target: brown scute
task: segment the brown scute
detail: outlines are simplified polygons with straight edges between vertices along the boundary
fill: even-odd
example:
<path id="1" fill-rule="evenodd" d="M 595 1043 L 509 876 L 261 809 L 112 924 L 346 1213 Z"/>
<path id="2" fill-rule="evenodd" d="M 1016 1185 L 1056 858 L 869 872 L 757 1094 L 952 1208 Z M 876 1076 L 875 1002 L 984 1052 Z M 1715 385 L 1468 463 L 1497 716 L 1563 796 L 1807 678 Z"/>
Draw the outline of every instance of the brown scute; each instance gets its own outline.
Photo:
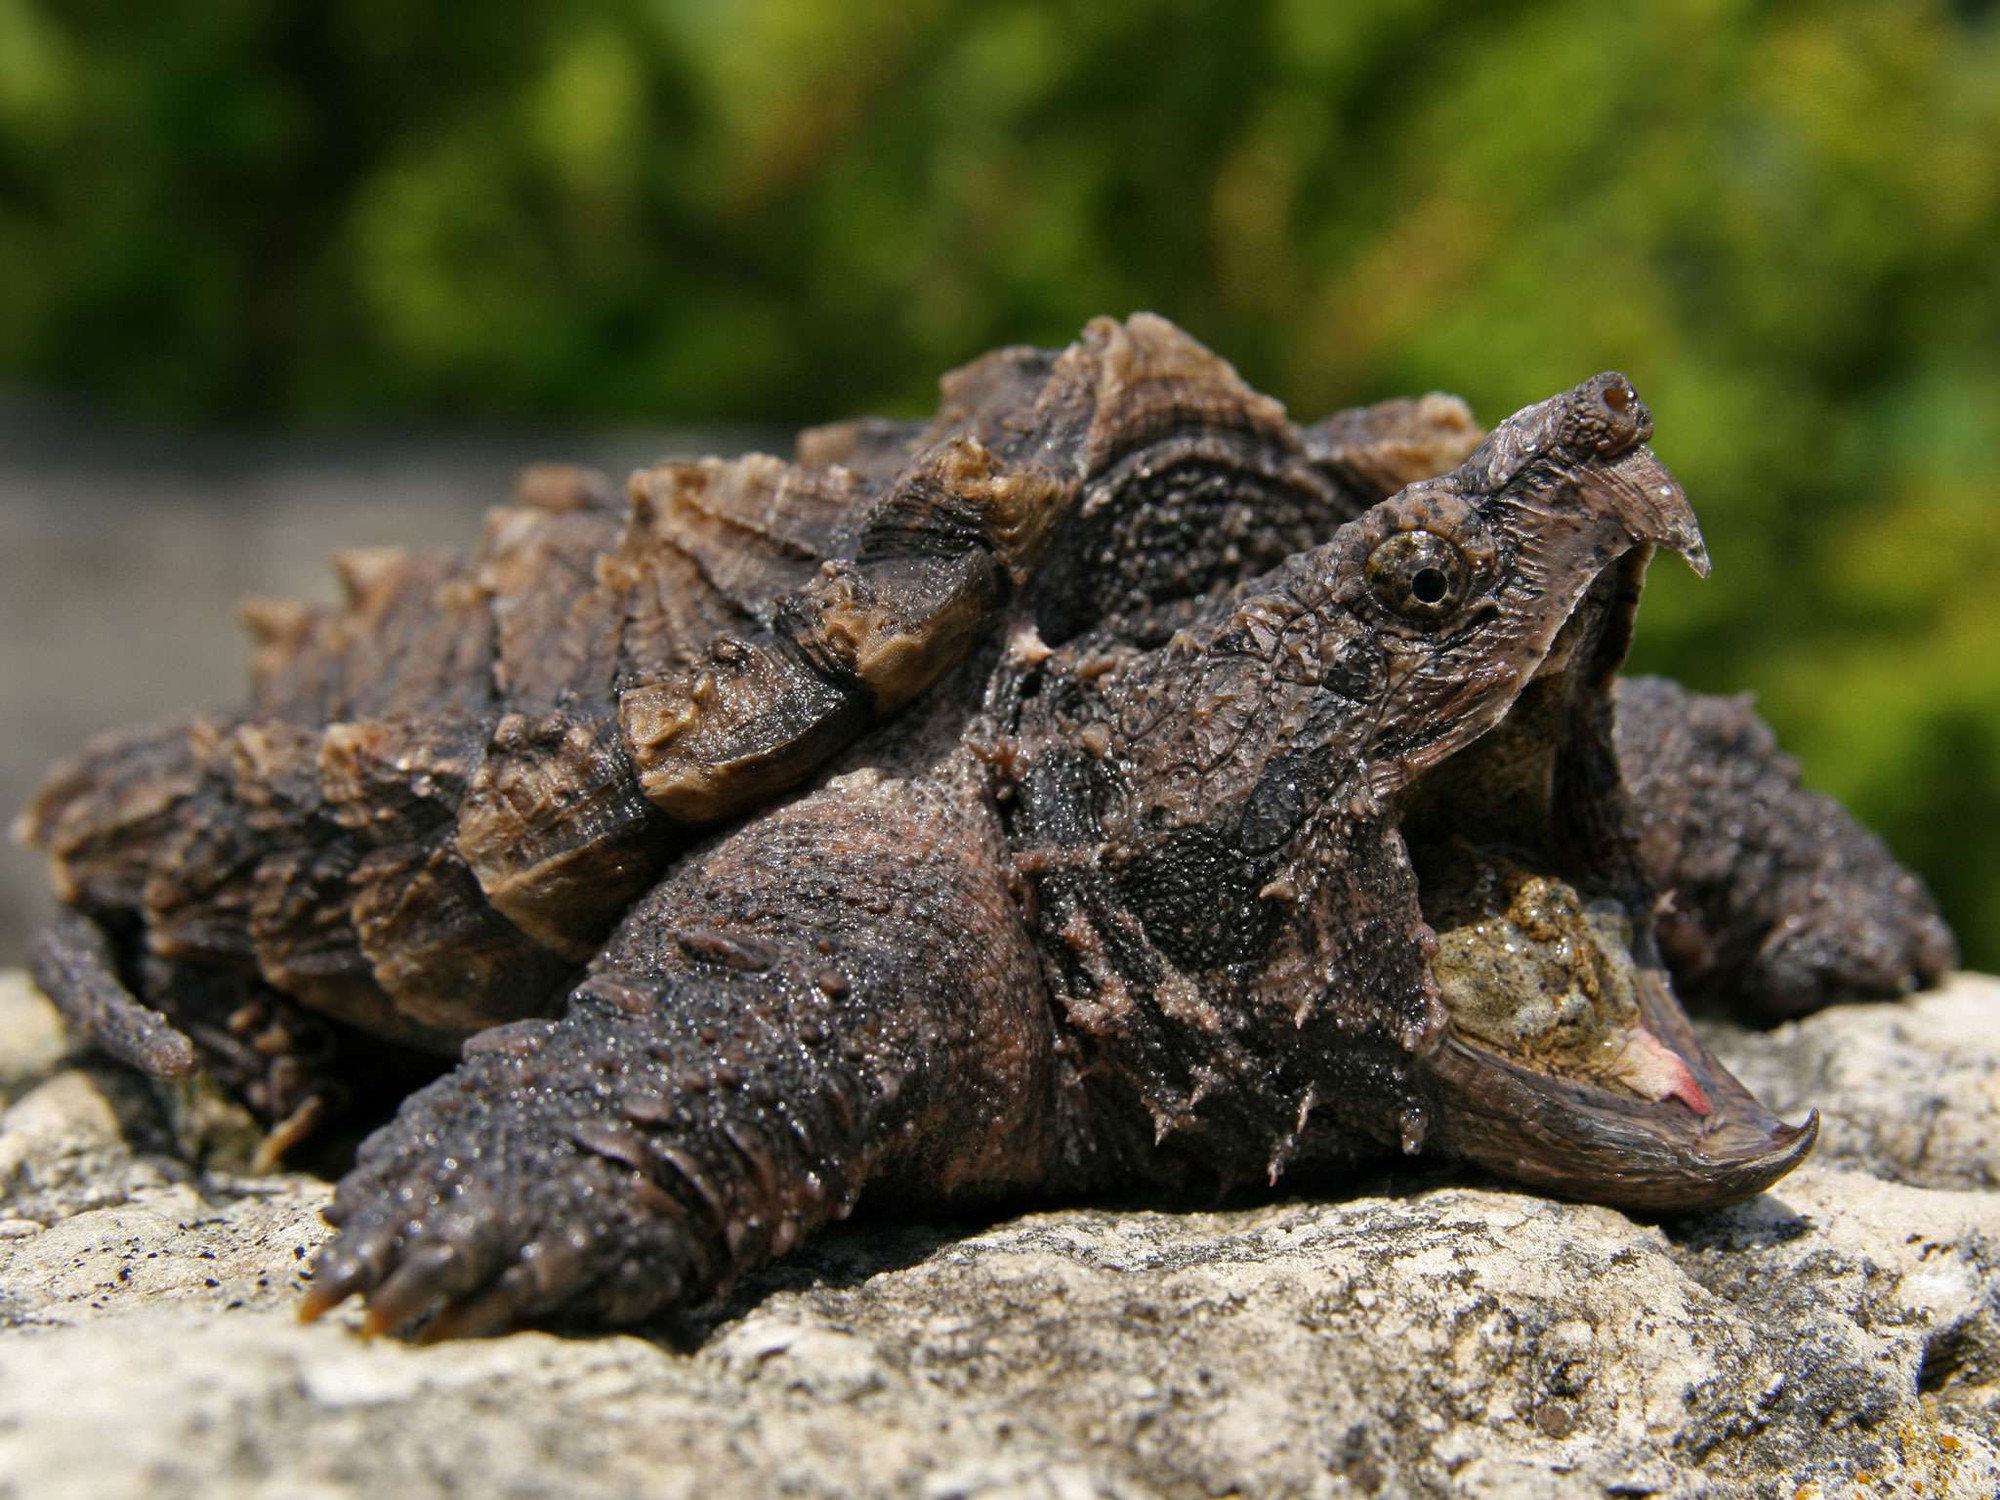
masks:
<path id="1" fill-rule="evenodd" d="M 456 846 L 495 909 L 548 949 L 578 962 L 589 957 L 622 911 L 656 879 L 673 845 L 660 813 L 641 793 L 612 717 L 584 720 L 553 713 L 545 716 L 509 715 L 500 721 L 458 812 Z"/>
<path id="2" fill-rule="evenodd" d="M 726 818 L 794 784 L 867 725 L 868 703 L 856 686 L 837 684 L 813 667 L 790 639 L 768 633 L 749 640 L 725 636 L 715 641 L 704 663 L 673 681 L 624 693 L 619 716 L 640 784 L 653 803 L 683 823 L 706 823 Z"/>
<path id="3" fill-rule="evenodd" d="M 293 723 L 215 724 L 196 722 L 188 734 L 188 747 L 202 771 L 201 786 L 174 811 L 175 832 L 164 843 L 143 891 L 147 949 L 164 957 L 259 961 L 262 950 L 256 931 L 256 911 L 270 900 L 269 863 L 288 868 L 326 806 L 320 759 L 322 733 Z"/>
<path id="4" fill-rule="evenodd" d="M 339 683 L 325 716 L 330 719 L 373 719 L 422 714 L 478 713 L 491 705 L 493 630 L 485 595 L 469 562 L 449 553 L 406 554 L 390 549 L 367 549 L 337 557 L 335 565 L 349 600 L 337 626 L 340 645 Z"/>
<path id="5" fill-rule="evenodd" d="M 456 850 L 458 813 L 487 749 L 489 730 L 484 722 L 444 718 L 330 725 L 321 735 L 318 760 L 325 815 L 361 852 L 348 879 L 352 923 L 373 977 L 404 1017 L 439 1032 L 463 1034 L 483 1024 L 479 1016 L 510 1018 L 546 1008 L 566 966 L 492 908 Z"/>
<path id="6" fill-rule="evenodd" d="M 267 855 L 254 874 L 250 932 L 259 972 L 276 988 L 314 1009 L 377 1034 L 397 1038 L 394 1007 L 374 981 L 372 964 L 362 949 L 350 914 L 350 879 L 359 856 L 348 844 L 322 849 L 296 848 Z"/>
<path id="7" fill-rule="evenodd" d="M 304 724 L 318 723 L 326 713 L 338 665 L 339 638 L 334 611 L 293 601 L 252 599 L 241 605 L 240 618 L 252 641 L 249 717 L 259 720 L 280 720 Z"/>
<path id="8" fill-rule="evenodd" d="M 1485 435 L 1463 399 L 1433 392 L 1417 399 L 1396 399 L 1337 413 L 1301 431 L 1308 456 L 1369 502 L 1387 497 L 1410 484 L 1446 473 L 1467 458 Z"/>
<path id="9" fill-rule="evenodd" d="M 363 858 L 350 876 L 354 927 L 377 984 L 393 999 L 398 1014 L 433 1031 L 463 1036 L 497 1022 L 554 1011 L 564 993 L 569 964 L 538 946 L 491 908 L 477 882 L 453 850 L 416 845 L 378 849 Z"/>
<path id="10" fill-rule="evenodd" d="M 834 542 L 834 530 L 865 490 L 847 471 L 807 471 L 765 454 L 734 460 L 667 464 L 632 476 L 629 530 L 650 549 L 664 547 L 679 553 L 691 563 L 701 586 L 713 591 L 748 619 L 772 598 L 803 584 Z"/>
<path id="11" fill-rule="evenodd" d="M 446 711 L 473 712 L 488 706 L 493 690 L 493 622 L 486 591 L 471 564 L 450 553 L 411 554 L 397 548 L 364 548 L 338 554 L 333 564 L 344 602 L 331 611 L 288 601 L 250 600 L 241 607 L 241 619 L 253 642 L 251 717 L 314 724 L 342 718 L 373 718 Z"/>
<path id="12" fill-rule="evenodd" d="M 96 909 L 132 909 L 140 907 L 152 864 L 165 842 L 177 834 L 183 808 L 201 787 L 202 766 L 190 740 L 193 727 L 203 721 L 192 719 L 137 730 L 117 731 L 94 738 L 75 756 L 57 766 L 13 826 L 15 839 L 50 855 L 55 894 L 64 902 Z"/>
<path id="13" fill-rule="evenodd" d="M 219 745 L 213 777 L 220 782 L 193 811 L 197 819 L 233 833 L 247 858 L 241 867 L 225 867 L 228 878 L 210 893 L 209 903 L 242 922 L 241 940 L 260 971 L 284 989 L 274 965 L 315 973 L 365 977 L 368 970 L 347 922 L 344 869 L 353 859 L 345 845 L 313 848 L 333 832 L 321 780 L 321 732 L 299 725 L 276 721 L 233 725 Z M 148 891 L 149 944 L 158 952 L 172 929 L 166 918 L 166 894 Z M 298 883 L 296 872 L 311 867 L 321 878 Z M 294 957 L 295 929 L 311 933 Z M 342 860 L 340 878 L 329 874 L 329 861 Z"/>
<path id="14" fill-rule="evenodd" d="M 975 436 L 964 435 L 933 446 L 912 463 L 868 522 L 857 549 L 861 559 L 891 555 L 963 553 L 975 547 L 990 552 L 1004 568 L 1012 585 L 1023 583 L 1040 559 L 1052 532 L 1073 503 L 1077 490 L 1076 480 L 1032 456 L 1024 460 L 1005 460 Z"/>
<path id="15" fill-rule="evenodd" d="M 815 559 L 814 547 L 834 545 L 869 487 L 848 469 L 809 471 L 766 458 L 663 469 L 634 478 L 634 522 L 699 568 L 701 580 L 748 618 L 757 613 L 755 588 L 789 584 L 762 596 L 770 630 L 738 633 L 718 619 L 709 656 L 657 681 L 640 681 L 621 694 L 621 712 L 632 760 L 649 798 L 682 821 L 713 822 L 796 784 L 876 717 L 893 712 L 928 687 L 964 653 L 1003 595 L 999 568 L 1025 575 L 1076 489 L 1037 464 L 1012 466 L 975 438 L 961 436 L 926 449 L 868 514 L 847 557 Z M 716 502 L 755 489 L 769 499 L 771 521 L 753 526 Z M 687 641 L 695 632 L 660 628 L 650 636 Z M 685 609 L 691 596 L 685 589 L 672 602 Z"/>
<path id="16" fill-rule="evenodd" d="M 321 815 L 325 801 L 321 778 L 321 735 L 318 729 L 280 721 L 242 723 L 231 728 L 225 742 L 231 801 L 268 844 L 286 837 L 300 838 L 307 823 Z"/>
<path id="17" fill-rule="evenodd" d="M 1175 613 L 1206 592 L 1269 567 L 1322 541 L 1361 507 L 1309 460 L 1281 405 L 1249 388 L 1232 367 L 1162 320 L 1141 314 L 1122 324 L 1100 319 L 1059 360 L 1034 415 L 1038 429 L 1070 432 L 1068 450 L 1082 490 L 1062 512 L 1027 588 L 1038 630 L 1053 644 L 1112 619 L 1141 635 L 1172 634 Z"/>
<path id="18" fill-rule="evenodd" d="M 755 630 L 759 620 L 705 581 L 696 562 L 681 548 L 652 534 L 650 502 L 643 511 L 637 506 L 615 550 L 600 561 L 597 571 L 610 612 L 609 627 L 618 639 L 614 684 L 616 693 L 662 681 L 699 660 L 705 645 L 723 635 Z"/>
<path id="19" fill-rule="evenodd" d="M 1088 324 L 1083 340 L 1066 352 L 1056 366 L 1059 380 L 1073 363 L 1095 367 L 1094 410 L 1080 450 L 1085 473 L 1102 470 L 1124 454 L 1167 438 L 1217 424 L 1254 432 L 1292 449 L 1299 442 L 1281 403 L 1250 388 L 1231 365 L 1171 323 L 1152 314 L 1140 313 L 1123 322 L 1100 318 Z"/>
<path id="20" fill-rule="evenodd" d="M 232 796 L 235 730 L 203 720 L 188 733 L 189 749 L 200 769 L 199 787 L 175 808 L 173 829 L 161 839 L 142 896 L 148 950 L 157 955 L 194 957 L 250 965 L 255 955 L 248 928 L 255 873 L 269 846 Z"/>
<path id="21" fill-rule="evenodd" d="M 254 877 L 267 851 L 237 810 L 209 791 L 192 803 L 177 837 L 166 841 L 142 891 L 147 949 L 157 955 L 254 964 L 254 947 L 248 926 L 255 895 Z"/>
<path id="22" fill-rule="evenodd" d="M 397 546 L 375 546 L 344 549 L 331 557 L 329 565 L 339 585 L 344 608 L 350 619 L 365 622 L 384 613 L 411 580 L 412 572 L 423 569 L 423 562 L 405 549 Z"/>
<path id="23" fill-rule="evenodd" d="M 532 507 L 518 504 L 489 512 L 476 563 L 476 577 L 487 599 L 495 636 L 493 687 L 496 700 L 520 711 L 542 712 L 570 699 L 609 701 L 617 669 L 622 610 L 620 598 L 600 576 L 600 562 L 617 544 L 626 523 L 622 509 Z"/>
<path id="24" fill-rule="evenodd" d="M 863 504 L 874 492 L 845 470 L 813 471 L 757 454 L 741 460 L 666 464 L 631 476 L 629 514 L 615 547 L 596 566 L 600 591 L 615 603 L 615 631 L 620 635 L 619 689 L 654 687 L 697 664 L 709 643 L 723 635 L 754 632 L 776 600 L 809 581 L 823 557 L 835 550 L 849 510 Z"/>
<path id="25" fill-rule="evenodd" d="M 559 514 L 587 510 L 616 510 L 618 493 L 609 476 L 594 468 L 568 463 L 537 463 L 523 468 L 514 478 L 512 505 Z"/>
<path id="26" fill-rule="evenodd" d="M 714 585 L 738 600 L 761 600 L 797 583 L 817 561 L 841 552 L 844 537 L 878 491 L 851 470 L 831 471 L 793 464 L 767 454 L 751 454 L 735 460 L 705 459 L 664 464 L 632 476 L 635 518 L 642 506 L 651 509 L 650 523 L 663 534 L 679 539 L 701 563 Z M 763 576 L 766 570 L 778 570 L 780 577 Z"/>
<path id="27" fill-rule="evenodd" d="M 780 618 L 802 650 L 836 680 L 850 679 L 861 684 L 877 714 L 891 713 L 921 692 L 962 655 L 972 636 L 986 623 L 999 592 L 992 558 L 981 549 L 951 558 L 892 558 L 869 564 L 829 563 L 799 599 L 788 601 Z"/>
<path id="28" fill-rule="evenodd" d="M 322 799 L 332 820 L 370 846 L 424 839 L 451 821 L 477 766 L 486 736 L 484 723 L 447 718 L 332 724 L 320 734 L 317 759 Z"/>

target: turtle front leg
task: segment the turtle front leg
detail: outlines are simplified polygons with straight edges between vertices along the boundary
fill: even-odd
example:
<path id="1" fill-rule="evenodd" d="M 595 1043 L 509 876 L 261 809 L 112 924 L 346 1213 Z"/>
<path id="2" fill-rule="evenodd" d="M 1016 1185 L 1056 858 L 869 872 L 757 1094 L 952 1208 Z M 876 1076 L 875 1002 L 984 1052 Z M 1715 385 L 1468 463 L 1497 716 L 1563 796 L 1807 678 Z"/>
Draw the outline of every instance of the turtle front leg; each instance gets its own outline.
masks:
<path id="1" fill-rule="evenodd" d="M 1669 900 L 1658 929 L 1663 951 L 1684 992 L 1709 996 L 1770 1020 L 1803 1014 L 1840 999 L 1892 997 L 1934 982 L 1957 963 L 1956 943 L 1919 878 L 1898 864 L 1881 841 L 1832 800 L 1800 786 L 1798 769 L 1745 699 L 1699 695 L 1663 678 L 1621 680 L 1617 700 L 1617 751 L 1639 828 L 1642 858 Z"/>
<path id="2" fill-rule="evenodd" d="M 994 1192 L 1038 1180 L 1053 1148 L 1052 1046 L 1034 953 L 1004 885 L 990 818 L 967 790 L 863 774 L 842 778 L 694 856 L 631 912 L 556 1021 L 519 1022 L 474 1037 L 458 1070 L 410 1098 L 395 1120 L 367 1142 L 328 1214 L 341 1231 L 320 1254 L 304 1314 L 311 1318 L 356 1293 L 367 1299 L 370 1329 L 449 1337 L 544 1318 L 619 1324 L 710 1295 L 851 1208 L 867 1187 L 935 1197 Z"/>

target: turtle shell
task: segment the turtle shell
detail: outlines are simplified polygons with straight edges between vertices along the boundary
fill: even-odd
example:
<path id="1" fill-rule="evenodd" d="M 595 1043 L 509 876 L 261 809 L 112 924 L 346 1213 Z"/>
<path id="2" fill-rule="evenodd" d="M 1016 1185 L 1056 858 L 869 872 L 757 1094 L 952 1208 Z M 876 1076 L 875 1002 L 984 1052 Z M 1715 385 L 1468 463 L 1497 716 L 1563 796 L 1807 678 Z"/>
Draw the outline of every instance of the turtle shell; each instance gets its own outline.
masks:
<path id="1" fill-rule="evenodd" d="M 52 855 L 59 894 L 154 961 L 236 971 L 369 1033 L 445 1053 L 485 1026 L 557 1009 L 578 967 L 695 834 L 752 813 L 939 683 L 1007 618 L 1056 644 L 1089 628 L 1163 640 L 1192 600 L 1315 544 L 1383 495 L 1459 463 L 1481 436 L 1462 403 L 1443 396 L 1363 408 L 1302 429 L 1201 345 L 1164 319 L 1094 320 L 1066 350 L 1000 349 L 943 378 L 939 410 L 927 423 L 864 419 L 802 432 L 790 461 L 767 455 L 664 463 L 633 475 L 622 498 L 601 474 L 553 465 L 528 471 L 468 556 L 361 550 L 338 557 L 339 606 L 252 600 L 242 612 L 254 642 L 250 704 L 240 717 L 202 717 L 98 740 L 54 773 L 22 820 L 20 834 Z"/>

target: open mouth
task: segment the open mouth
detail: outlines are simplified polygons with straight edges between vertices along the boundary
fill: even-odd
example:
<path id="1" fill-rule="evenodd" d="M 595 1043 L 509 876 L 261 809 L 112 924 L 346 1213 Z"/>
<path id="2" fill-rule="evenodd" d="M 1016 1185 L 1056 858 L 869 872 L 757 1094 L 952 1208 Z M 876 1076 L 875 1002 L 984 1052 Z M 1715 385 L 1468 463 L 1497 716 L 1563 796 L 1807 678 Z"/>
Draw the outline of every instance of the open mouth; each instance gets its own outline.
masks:
<path id="1" fill-rule="evenodd" d="M 1793 1128 L 1776 1118 L 1705 1050 L 1676 999 L 1654 942 L 1651 891 L 1637 863 L 1612 744 L 1611 681 L 1625 650 L 1650 547 L 1638 546 L 1604 569 L 1579 602 L 1507 714 L 1480 737 L 1422 773 L 1407 794 L 1400 827 L 1416 874 L 1424 921 L 1437 941 L 1431 969 L 1449 1020 L 1426 1063 L 1439 1087 L 1439 1144 L 1508 1178 L 1567 1195 L 1639 1210 L 1680 1210 L 1730 1202 L 1759 1192 L 1803 1159 L 1817 1135 L 1817 1115 Z"/>

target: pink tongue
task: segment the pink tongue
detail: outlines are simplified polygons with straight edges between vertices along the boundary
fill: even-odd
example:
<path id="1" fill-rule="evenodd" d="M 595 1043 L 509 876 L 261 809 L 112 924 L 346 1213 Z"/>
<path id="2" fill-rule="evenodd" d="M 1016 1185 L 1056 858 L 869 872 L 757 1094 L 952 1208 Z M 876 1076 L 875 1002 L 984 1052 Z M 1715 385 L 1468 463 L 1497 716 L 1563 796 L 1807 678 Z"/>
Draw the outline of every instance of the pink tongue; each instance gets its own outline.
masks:
<path id="1" fill-rule="evenodd" d="M 1643 1026 L 1637 1026 L 1627 1034 L 1620 1076 L 1638 1092 L 1651 1099 L 1677 1098 L 1697 1115 L 1706 1116 L 1713 1110 L 1709 1099 L 1682 1059 Z"/>

